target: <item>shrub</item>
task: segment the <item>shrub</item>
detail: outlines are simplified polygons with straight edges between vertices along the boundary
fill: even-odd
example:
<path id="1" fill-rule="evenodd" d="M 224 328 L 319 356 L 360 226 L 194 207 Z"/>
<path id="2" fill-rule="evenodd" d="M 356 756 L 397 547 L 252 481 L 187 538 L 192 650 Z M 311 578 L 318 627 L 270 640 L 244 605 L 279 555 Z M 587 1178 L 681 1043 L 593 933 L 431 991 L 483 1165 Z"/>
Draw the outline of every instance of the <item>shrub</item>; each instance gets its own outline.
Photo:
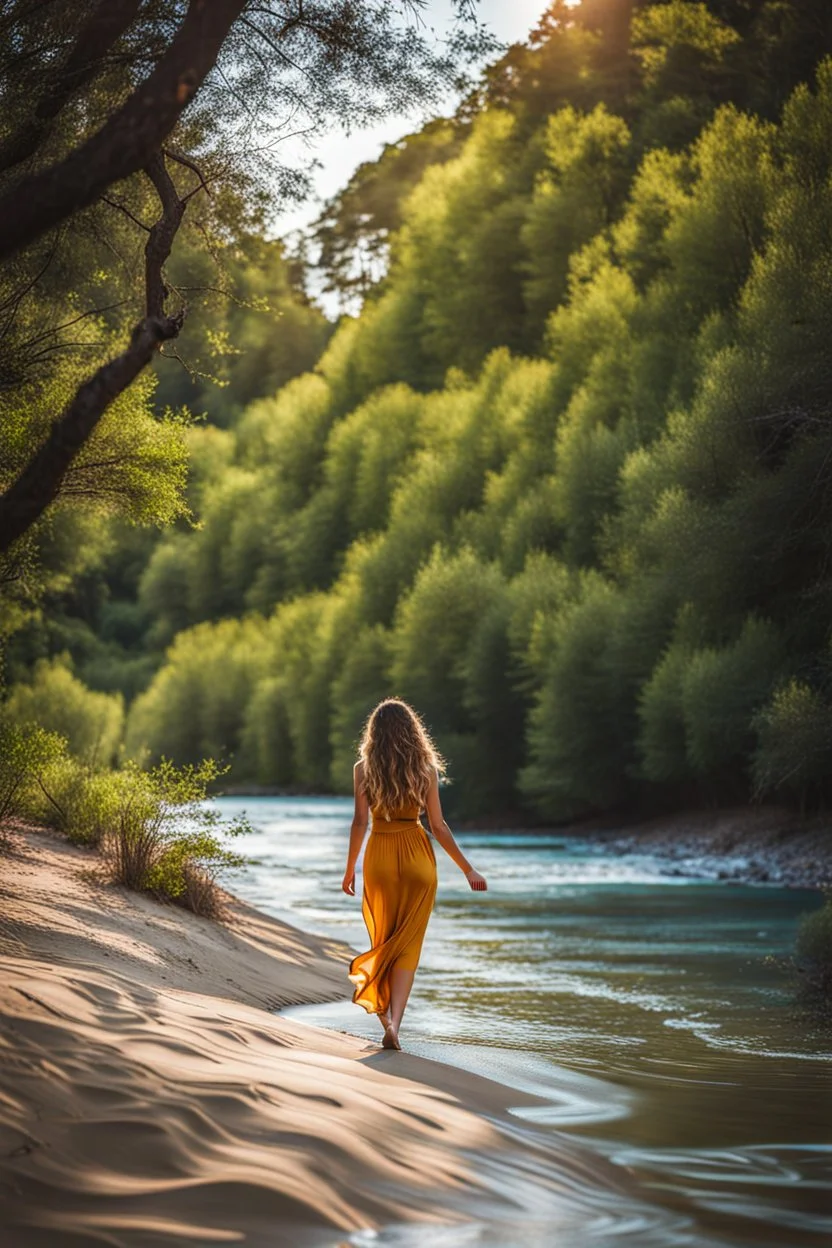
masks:
<path id="1" fill-rule="evenodd" d="M 4 718 L 0 720 L 0 848 L 5 844 L 4 825 L 8 819 L 19 814 L 29 806 L 35 781 L 43 769 L 60 758 L 65 749 L 65 742 L 63 738 L 40 727 L 19 725 Z"/>
<path id="2" fill-rule="evenodd" d="M 217 918 L 221 910 L 218 877 L 224 870 L 240 866 L 244 860 L 225 846 L 223 839 L 249 829 L 245 819 L 229 824 L 204 804 L 208 786 L 223 772 L 212 759 L 178 769 L 166 759 L 149 772 L 130 762 L 120 770 L 97 771 L 85 763 L 65 755 L 63 740 L 42 730 L 0 724 L 0 819 L 23 809 L 62 832 L 72 843 L 101 848 L 111 877 L 128 888 L 148 892 L 160 899 L 173 901 L 199 914 Z"/>
<path id="3" fill-rule="evenodd" d="M 832 892 L 827 892 L 822 907 L 804 916 L 799 927 L 796 944 L 796 965 L 803 978 L 804 991 L 811 996 L 824 999 L 832 1005 Z"/>
<path id="4" fill-rule="evenodd" d="M 72 758 L 61 758 L 46 766 L 37 778 L 38 793 L 32 805 L 33 813 L 46 823 L 57 828 L 74 844 L 93 846 L 100 846 L 108 832 L 117 826 L 120 808 L 124 798 L 126 773 L 117 771 L 97 772 L 87 764 Z"/>
<path id="5" fill-rule="evenodd" d="M 208 785 L 222 773 L 214 760 L 205 760 L 198 766 L 175 767 L 169 760 L 164 760 L 148 773 L 131 764 L 120 773 L 122 787 L 116 826 L 107 835 L 102 844 L 113 879 L 129 888 L 149 892 L 162 899 L 171 900 L 200 914 L 216 917 L 221 910 L 217 878 L 222 871 L 243 865 L 243 859 L 225 847 L 221 837 L 235 835 L 249 828 L 244 820 L 224 825 L 218 813 L 203 806 Z"/>

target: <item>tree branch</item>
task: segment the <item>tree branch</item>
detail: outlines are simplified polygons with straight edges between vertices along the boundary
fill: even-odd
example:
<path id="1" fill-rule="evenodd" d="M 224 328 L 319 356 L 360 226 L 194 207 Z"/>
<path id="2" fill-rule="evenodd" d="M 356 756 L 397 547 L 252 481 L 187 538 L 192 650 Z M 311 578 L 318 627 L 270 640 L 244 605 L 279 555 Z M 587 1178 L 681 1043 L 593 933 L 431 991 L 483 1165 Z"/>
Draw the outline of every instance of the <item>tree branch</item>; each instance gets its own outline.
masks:
<path id="1" fill-rule="evenodd" d="M 64 412 L 53 424 L 48 436 L 18 477 L 0 498 L 0 554 L 4 553 L 27 532 L 59 494 L 71 465 L 90 437 L 110 403 L 128 387 L 151 360 L 161 344 L 178 337 L 184 318 L 184 310 L 170 317 L 165 312 L 166 288 L 163 269 L 187 204 L 178 195 L 161 153 L 156 151 L 149 160 L 146 171 L 156 190 L 162 206 L 162 214 L 150 231 L 145 250 L 146 315 L 134 328 L 129 345 L 123 353 L 105 364 L 80 387 Z"/>
<path id="2" fill-rule="evenodd" d="M 204 189 L 209 196 L 212 194 L 209 184 L 199 167 L 192 159 L 170 147 L 166 147 L 162 149 L 163 155 L 189 169 L 197 175 L 200 183 L 200 189 Z"/>
<path id="3" fill-rule="evenodd" d="M 164 307 L 168 291 L 163 279 L 163 267 L 170 254 L 173 241 L 182 219 L 186 204 L 178 195 L 174 184 L 166 167 L 164 157 L 160 152 L 155 152 L 146 166 L 146 172 L 155 187 L 163 208 L 162 215 L 150 230 L 145 249 L 145 268 L 146 314 L 148 318 L 164 317 Z"/>
<path id="4" fill-rule="evenodd" d="M 7 551 L 40 517 L 57 496 L 67 470 L 90 436 L 109 404 L 131 384 L 152 358 L 159 344 L 179 332 L 180 320 L 147 318 L 136 325 L 127 350 L 101 368 L 79 388 L 70 404 L 55 423 L 47 439 L 14 483 L 0 498 L 0 553 Z"/>
<path id="5" fill-rule="evenodd" d="M 137 217 L 122 203 L 106 195 L 101 195 L 101 201 L 109 206 L 121 211 L 125 215 L 136 225 L 144 231 L 149 233 L 151 227 L 148 226 Z"/>
<path id="6" fill-rule="evenodd" d="M 56 165 L 26 177 L 0 199 L 0 259 L 24 247 L 54 225 L 95 201 L 108 187 L 147 166 L 210 71 L 231 28 L 245 6 L 247 0 L 190 0 L 185 19 L 156 68 L 94 136 Z"/>

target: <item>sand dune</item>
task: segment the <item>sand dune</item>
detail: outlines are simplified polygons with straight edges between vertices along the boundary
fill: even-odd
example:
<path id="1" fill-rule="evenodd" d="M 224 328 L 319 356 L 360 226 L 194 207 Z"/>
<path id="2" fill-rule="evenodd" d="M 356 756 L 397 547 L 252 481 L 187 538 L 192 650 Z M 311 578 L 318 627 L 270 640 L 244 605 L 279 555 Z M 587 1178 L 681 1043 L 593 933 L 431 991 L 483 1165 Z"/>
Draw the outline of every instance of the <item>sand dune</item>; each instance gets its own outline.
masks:
<path id="1" fill-rule="evenodd" d="M 464 1072 L 275 1017 L 265 1007 L 345 996 L 345 947 L 303 934 L 235 901 L 225 927 L 98 882 L 89 873 L 93 858 L 41 833 L 16 837 L 14 853 L 0 862 L 0 1222 L 3 1248 L 68 1245 L 336 1245 L 352 1230 L 413 1221 L 446 1223 L 483 1216 L 504 1202 L 507 1138 L 498 1126 L 507 1104 L 533 1100 Z M 563 1168 L 554 1187 L 565 1193 L 581 1186 L 579 1162 L 572 1177 Z M 528 1161 L 515 1168 L 516 1198 L 524 1199 L 522 1172 Z"/>

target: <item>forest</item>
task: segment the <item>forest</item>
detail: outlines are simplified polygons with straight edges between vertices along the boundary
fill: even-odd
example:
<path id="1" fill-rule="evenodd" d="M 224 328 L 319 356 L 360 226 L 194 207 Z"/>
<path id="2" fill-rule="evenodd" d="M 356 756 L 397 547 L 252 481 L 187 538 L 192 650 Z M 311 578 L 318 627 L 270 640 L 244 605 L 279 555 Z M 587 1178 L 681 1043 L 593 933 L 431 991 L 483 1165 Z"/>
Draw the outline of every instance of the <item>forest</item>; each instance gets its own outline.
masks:
<path id="1" fill-rule="evenodd" d="M 832 793 L 832 16 L 823 0 L 675 0 L 630 5 L 557 0 L 524 43 L 495 53 L 452 116 L 437 116 L 359 169 L 302 240 L 274 238 L 263 181 L 247 166 L 206 193 L 203 167 L 176 166 L 183 195 L 194 196 L 166 263 L 165 280 L 189 305 L 183 333 L 110 405 L 47 509 L 4 556 L 1 610 L 4 732 L 36 723 L 91 769 L 213 760 L 230 768 L 223 782 L 293 792 L 348 792 L 361 724 L 380 697 L 398 694 L 419 708 L 449 763 L 448 807 L 459 816 L 564 821 L 595 814 L 769 801 L 818 810 Z M 152 187 L 129 180 L 3 267 L 0 489 L 8 489 L 47 435 L 53 413 L 132 322 L 125 295 L 152 210 Z M 226 148 L 202 138 L 209 170 L 228 162 Z M 313 293 L 324 288 L 343 310 L 334 324 Z"/>

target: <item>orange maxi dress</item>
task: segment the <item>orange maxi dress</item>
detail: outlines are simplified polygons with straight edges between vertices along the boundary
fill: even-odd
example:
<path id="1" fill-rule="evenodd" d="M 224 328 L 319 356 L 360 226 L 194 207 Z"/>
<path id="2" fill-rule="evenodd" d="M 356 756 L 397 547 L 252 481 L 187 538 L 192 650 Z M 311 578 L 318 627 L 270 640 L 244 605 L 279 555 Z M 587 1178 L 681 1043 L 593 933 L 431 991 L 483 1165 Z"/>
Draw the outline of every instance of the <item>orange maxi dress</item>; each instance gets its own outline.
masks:
<path id="1" fill-rule="evenodd" d="M 396 968 L 415 971 L 418 965 L 424 936 L 434 903 L 437 884 L 436 860 L 429 836 L 419 819 L 419 807 L 392 812 L 396 817 L 387 820 L 376 807 L 372 809 L 372 825 L 363 860 L 363 896 L 362 911 L 372 947 L 352 960 L 348 977 L 355 986 L 353 1001 L 370 1013 L 386 1013 L 390 1005 L 390 973 Z"/>

